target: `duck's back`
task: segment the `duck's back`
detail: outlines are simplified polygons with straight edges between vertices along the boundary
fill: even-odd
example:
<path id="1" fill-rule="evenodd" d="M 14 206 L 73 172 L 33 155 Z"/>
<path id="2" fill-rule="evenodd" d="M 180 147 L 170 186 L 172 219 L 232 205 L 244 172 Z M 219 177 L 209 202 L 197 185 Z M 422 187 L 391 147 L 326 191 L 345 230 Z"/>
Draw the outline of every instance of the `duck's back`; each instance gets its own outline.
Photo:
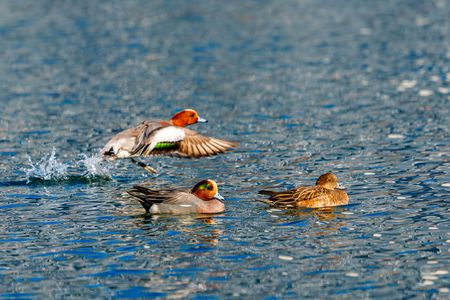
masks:
<path id="1" fill-rule="evenodd" d="M 262 193 L 272 195 L 269 199 L 269 204 L 273 206 L 283 207 L 314 208 L 328 207 L 348 204 L 349 199 L 347 193 L 343 190 L 338 189 L 332 190 L 319 186 L 311 186 L 307 187 L 299 187 L 295 189 L 281 192 L 270 192 L 266 191 Z"/>
<path id="2" fill-rule="evenodd" d="M 129 157 L 133 155 L 133 150 L 142 138 L 150 133 L 171 125 L 167 121 L 157 120 L 147 120 L 140 123 L 136 126 L 122 131 L 118 133 L 110 139 L 102 150 L 103 155 L 119 158 Z"/>
<path id="3" fill-rule="evenodd" d="M 150 213 L 155 214 L 177 214 L 196 213 L 199 205 L 201 205 L 203 201 L 187 191 L 176 191 L 172 192 L 168 192 L 168 195 L 164 196 L 166 197 L 163 202 L 153 204 L 150 209 Z"/>

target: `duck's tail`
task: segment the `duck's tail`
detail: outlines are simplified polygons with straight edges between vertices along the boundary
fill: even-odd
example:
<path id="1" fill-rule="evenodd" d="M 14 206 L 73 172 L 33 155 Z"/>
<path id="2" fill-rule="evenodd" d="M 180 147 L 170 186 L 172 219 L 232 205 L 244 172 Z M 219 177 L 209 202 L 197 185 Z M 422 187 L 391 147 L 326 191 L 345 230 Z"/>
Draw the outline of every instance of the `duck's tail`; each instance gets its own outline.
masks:
<path id="1" fill-rule="evenodd" d="M 274 204 L 273 203 L 271 200 L 265 199 L 256 199 L 256 201 L 264 203 L 270 205 Z"/>
<path id="2" fill-rule="evenodd" d="M 266 190 L 262 190 L 258 191 L 258 194 L 271 196 L 270 197 L 269 199 L 256 199 L 257 201 L 265 203 L 271 206 L 273 206 L 273 202 L 272 197 L 278 193 L 278 192 Z"/>
<path id="3" fill-rule="evenodd" d="M 261 190 L 257 192 L 259 193 L 257 194 L 267 195 L 272 196 L 277 194 L 278 192 L 266 190 Z"/>
<path id="4" fill-rule="evenodd" d="M 148 214 L 151 207 L 154 203 L 155 202 L 149 201 L 148 196 L 149 192 L 152 192 L 149 189 L 141 186 L 135 186 L 129 191 L 127 191 L 127 193 L 134 197 L 139 201 L 146 211 Z"/>

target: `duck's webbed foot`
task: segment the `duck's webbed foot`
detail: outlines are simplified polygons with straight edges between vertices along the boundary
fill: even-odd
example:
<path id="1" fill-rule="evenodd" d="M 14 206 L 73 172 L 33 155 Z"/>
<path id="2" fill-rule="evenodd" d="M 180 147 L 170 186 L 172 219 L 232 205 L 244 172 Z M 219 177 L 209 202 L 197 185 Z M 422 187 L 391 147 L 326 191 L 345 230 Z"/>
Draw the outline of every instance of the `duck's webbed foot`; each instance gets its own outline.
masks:
<path id="1" fill-rule="evenodd" d="M 131 161 L 135 164 L 145 169 L 146 171 L 157 174 L 158 172 L 157 170 L 140 161 L 138 161 L 133 158 L 131 158 Z"/>

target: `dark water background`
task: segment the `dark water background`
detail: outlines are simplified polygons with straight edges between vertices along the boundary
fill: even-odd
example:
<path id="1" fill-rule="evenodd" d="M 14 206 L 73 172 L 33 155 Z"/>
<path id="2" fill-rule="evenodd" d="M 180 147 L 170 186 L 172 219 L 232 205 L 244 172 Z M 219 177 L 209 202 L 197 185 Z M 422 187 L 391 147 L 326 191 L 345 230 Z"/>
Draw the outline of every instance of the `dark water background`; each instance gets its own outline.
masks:
<path id="1" fill-rule="evenodd" d="M 450 1 L 358 1 L 348 0 L 286 1 L 67 1 L 0 1 L 0 298 L 125 298 L 129 297 L 208 298 L 336 298 L 425 299 L 450 297 L 450 224 L 449 219 L 450 149 Z M 150 159 L 146 161 L 161 171 L 156 177 L 126 162 L 106 166 L 93 156 L 112 134 L 150 117 L 168 118 L 181 108 L 194 107 L 210 123 L 192 126 L 203 133 L 242 143 L 236 151 L 218 157 L 198 160 Z M 206 177 L 217 180 L 226 199 L 227 212 L 213 217 L 179 216 L 144 217 L 140 204 L 123 193 L 134 184 L 143 183 L 156 187 L 189 186 Z M 256 190 L 269 187 L 290 188 L 302 184 L 312 184 L 320 174 L 333 170 L 348 189 L 351 204 L 337 209 L 313 211 L 278 211 L 256 201 Z"/>

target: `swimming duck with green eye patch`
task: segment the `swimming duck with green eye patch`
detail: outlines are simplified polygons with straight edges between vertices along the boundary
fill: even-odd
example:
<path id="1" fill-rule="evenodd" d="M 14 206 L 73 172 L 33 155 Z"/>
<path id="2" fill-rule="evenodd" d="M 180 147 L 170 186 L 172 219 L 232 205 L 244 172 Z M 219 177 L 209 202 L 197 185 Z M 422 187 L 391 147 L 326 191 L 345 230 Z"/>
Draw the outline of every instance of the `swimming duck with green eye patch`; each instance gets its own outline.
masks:
<path id="1" fill-rule="evenodd" d="M 191 189 L 164 189 L 160 190 L 148 188 L 140 186 L 134 186 L 132 190 L 128 191 L 129 194 L 137 198 L 148 214 L 189 214 L 193 213 L 210 214 L 223 212 L 225 208 L 224 199 L 218 192 L 218 187 L 215 181 L 210 179 L 206 179 L 198 183 Z"/>
<path id="2" fill-rule="evenodd" d="M 269 199 L 260 201 L 268 204 L 273 207 L 292 208 L 318 208 L 345 205 L 349 203 L 349 197 L 345 190 L 338 188 L 338 181 L 336 176 L 332 173 L 327 173 L 320 176 L 316 182 L 316 186 L 302 186 L 291 190 L 278 192 L 265 190 L 259 191 L 259 194 L 270 195 Z"/>

